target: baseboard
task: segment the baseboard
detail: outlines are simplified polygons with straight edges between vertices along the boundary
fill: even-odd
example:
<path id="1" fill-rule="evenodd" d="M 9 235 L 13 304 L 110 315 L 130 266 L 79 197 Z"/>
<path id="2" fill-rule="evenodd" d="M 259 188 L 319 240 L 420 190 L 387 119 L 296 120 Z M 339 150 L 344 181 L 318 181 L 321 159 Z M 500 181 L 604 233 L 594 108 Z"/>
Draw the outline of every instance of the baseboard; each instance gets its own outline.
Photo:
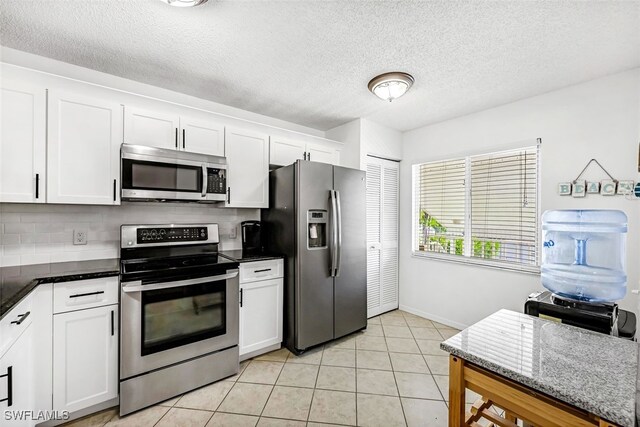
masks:
<path id="1" fill-rule="evenodd" d="M 453 328 L 461 330 L 465 329 L 469 326 L 446 318 L 429 313 L 407 306 L 400 304 L 399 309 L 415 315 L 429 319 Z"/>
<path id="2" fill-rule="evenodd" d="M 51 420 L 38 424 L 37 423 L 37 427 L 51 427 L 76 420 L 83 417 L 111 408 L 115 408 L 119 403 L 119 398 L 117 397 L 111 400 L 80 410 L 76 411 L 70 414 L 70 418 L 66 420 Z"/>
<path id="3" fill-rule="evenodd" d="M 281 342 L 273 345 L 241 355 L 240 356 L 240 362 L 266 353 L 280 349 L 282 346 Z"/>

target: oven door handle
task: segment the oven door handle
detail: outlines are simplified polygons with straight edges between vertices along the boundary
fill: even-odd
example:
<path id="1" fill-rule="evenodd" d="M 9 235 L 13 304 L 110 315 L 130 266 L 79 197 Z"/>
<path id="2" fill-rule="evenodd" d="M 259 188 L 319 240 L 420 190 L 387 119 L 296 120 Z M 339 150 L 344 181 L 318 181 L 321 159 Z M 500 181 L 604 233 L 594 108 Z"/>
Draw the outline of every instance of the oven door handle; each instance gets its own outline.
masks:
<path id="1" fill-rule="evenodd" d="M 216 276 L 210 276 L 201 278 L 176 281 L 143 285 L 141 280 L 122 283 L 122 291 L 126 293 L 141 292 L 155 290 L 172 288 L 199 284 L 208 282 L 225 280 L 234 278 L 238 276 L 238 271 Z"/>

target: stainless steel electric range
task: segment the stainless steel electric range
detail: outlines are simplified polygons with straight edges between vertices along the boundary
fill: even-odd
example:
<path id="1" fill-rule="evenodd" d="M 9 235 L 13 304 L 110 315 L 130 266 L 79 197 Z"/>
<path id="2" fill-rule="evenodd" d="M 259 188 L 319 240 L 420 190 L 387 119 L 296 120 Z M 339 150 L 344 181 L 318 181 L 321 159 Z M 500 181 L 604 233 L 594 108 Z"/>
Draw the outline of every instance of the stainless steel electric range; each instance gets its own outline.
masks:
<path id="1" fill-rule="evenodd" d="M 121 230 L 121 285 L 120 414 L 124 415 L 237 373 L 239 364 L 238 342 L 239 300 L 238 263 L 218 255 L 219 232 L 217 224 L 201 224 L 171 225 L 122 225 Z"/>

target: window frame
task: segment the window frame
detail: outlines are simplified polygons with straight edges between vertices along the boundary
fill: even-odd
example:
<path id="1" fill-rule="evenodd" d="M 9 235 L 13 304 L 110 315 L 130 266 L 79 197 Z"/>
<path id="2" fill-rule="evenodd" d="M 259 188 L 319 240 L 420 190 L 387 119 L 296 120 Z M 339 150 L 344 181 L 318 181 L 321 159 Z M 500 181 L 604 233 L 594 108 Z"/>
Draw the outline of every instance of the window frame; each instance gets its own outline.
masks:
<path id="1" fill-rule="evenodd" d="M 411 169 L 412 191 L 412 221 L 411 244 L 411 257 L 430 259 L 461 264 L 473 265 L 495 269 L 519 272 L 536 275 L 540 275 L 540 250 L 541 228 L 540 224 L 541 178 L 541 148 L 542 140 L 538 138 L 534 140 L 525 141 L 512 145 L 499 147 L 489 150 L 450 156 L 438 159 L 412 164 Z M 532 148 L 536 148 L 536 201 L 535 264 L 527 264 L 474 257 L 472 255 L 472 239 L 466 237 L 472 235 L 471 200 L 471 162 L 474 157 L 493 155 Z M 459 255 L 448 253 L 425 251 L 420 251 L 417 246 L 418 220 L 418 206 L 419 202 L 418 191 L 417 169 L 426 164 L 434 164 L 449 161 L 459 161 L 465 159 L 465 185 L 464 246 L 463 254 Z"/>

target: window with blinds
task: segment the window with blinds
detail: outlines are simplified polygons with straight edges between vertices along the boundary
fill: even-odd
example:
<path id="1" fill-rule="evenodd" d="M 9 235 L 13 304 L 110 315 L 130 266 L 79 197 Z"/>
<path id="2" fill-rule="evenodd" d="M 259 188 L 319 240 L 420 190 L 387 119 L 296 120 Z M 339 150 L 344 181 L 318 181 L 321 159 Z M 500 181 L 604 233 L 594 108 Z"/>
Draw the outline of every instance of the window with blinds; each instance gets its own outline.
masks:
<path id="1" fill-rule="evenodd" d="M 465 158 L 414 165 L 414 252 L 423 254 L 436 253 L 465 257 L 475 262 L 507 266 L 534 267 L 538 265 L 538 198 L 539 156 L 538 145 L 519 149 L 472 156 Z"/>
<path id="2" fill-rule="evenodd" d="M 537 201 L 538 187 L 538 163 L 537 147 L 471 157 L 470 162 L 471 186 L 471 257 L 503 261 L 521 264 L 537 265 L 538 207 Z"/>
<path id="3" fill-rule="evenodd" d="M 464 158 L 418 165 L 414 170 L 414 184 L 417 210 L 416 215 L 417 223 L 415 239 L 417 249 L 422 251 L 464 255 L 465 221 L 465 176 L 466 162 Z"/>

